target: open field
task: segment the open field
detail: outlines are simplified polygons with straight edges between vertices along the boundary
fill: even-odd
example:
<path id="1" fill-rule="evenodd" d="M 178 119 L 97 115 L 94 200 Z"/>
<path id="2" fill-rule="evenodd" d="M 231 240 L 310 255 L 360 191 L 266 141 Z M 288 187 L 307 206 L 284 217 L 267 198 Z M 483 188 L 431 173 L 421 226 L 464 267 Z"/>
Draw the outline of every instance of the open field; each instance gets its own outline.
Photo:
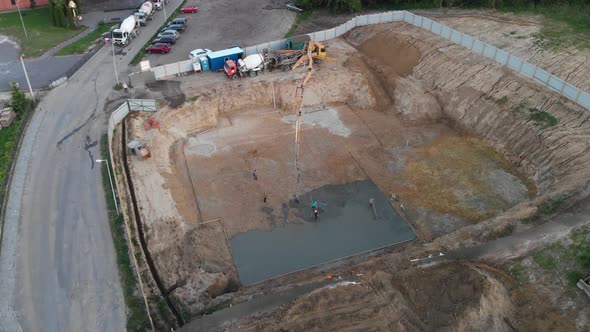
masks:
<path id="1" fill-rule="evenodd" d="M 280 329 L 339 330 L 343 321 L 363 329 L 376 324 L 382 329 L 437 329 L 441 328 L 503 330 L 570 329 L 586 320 L 571 320 L 587 314 L 581 300 L 569 307 L 555 301 L 531 310 L 530 305 L 542 297 L 533 287 L 518 285 L 507 275 L 488 266 L 457 263 L 425 269 L 409 268 L 409 258 L 474 246 L 530 228 L 577 202 L 586 192 L 589 181 L 590 115 L 578 106 L 463 48 L 403 22 L 358 28 L 327 44 L 334 61 L 317 64 L 304 94 L 300 151 L 295 168 L 294 92 L 305 71 L 269 73 L 259 77 L 227 82 L 216 76 L 206 85 L 212 73 L 150 84 L 141 96 L 155 96 L 165 104 L 156 114 L 134 114 L 126 120 L 127 138 L 142 141 L 151 151 L 150 159 L 129 156 L 128 161 L 147 241 L 161 277 L 188 317 L 216 310 L 267 293 L 316 282 L 329 273 L 345 274 L 362 283 L 311 293 L 260 320 L 240 321 L 234 329 L 275 330 Z M 329 271 L 319 267 L 260 282 L 301 267 L 280 268 L 289 253 L 309 266 L 331 259 L 356 254 L 339 249 L 338 231 L 351 224 L 364 230 L 340 242 L 362 240 L 380 246 L 380 239 L 370 232 L 373 222 L 411 227 L 410 236 L 391 240 L 390 245 L 416 237 L 416 241 L 386 249 L 377 259 L 347 258 L 329 265 Z M 477 29 L 476 20 L 484 21 L 495 35 L 498 29 L 516 29 L 517 21 L 460 17 L 444 19 L 444 23 L 464 29 Z M 260 270 L 269 265 L 263 277 L 242 277 L 241 272 L 256 255 Z M 581 75 L 562 64 L 553 71 L 583 86 Z M 317 261 L 302 259 L 322 250 L 322 244 L 337 254 Z M 386 205 L 390 212 L 378 210 L 376 222 L 366 199 L 375 196 L 379 209 Z M 309 208 L 312 199 L 325 204 L 316 222 Z M 161 123 L 159 129 L 144 129 L 149 115 Z M 533 37 L 510 44 L 523 52 Z M 417 292 L 420 284 L 439 285 L 444 285 Z M 299 234 L 315 228 L 316 232 L 298 239 Z M 521 253 L 537 244 L 524 243 Z M 520 29 L 539 29 L 534 25 L 524 25 Z M 511 35 L 499 35 L 509 42 Z M 568 60 L 577 63 L 577 54 Z"/>

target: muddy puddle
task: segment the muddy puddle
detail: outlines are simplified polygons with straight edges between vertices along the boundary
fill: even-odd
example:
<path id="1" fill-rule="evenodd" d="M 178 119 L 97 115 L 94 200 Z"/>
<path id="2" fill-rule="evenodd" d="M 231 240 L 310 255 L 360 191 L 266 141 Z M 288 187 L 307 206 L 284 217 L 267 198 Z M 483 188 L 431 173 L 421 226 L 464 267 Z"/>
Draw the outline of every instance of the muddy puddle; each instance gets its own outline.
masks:
<path id="1" fill-rule="evenodd" d="M 282 227 L 277 227 L 269 231 L 254 230 L 239 234 L 230 240 L 233 255 L 242 285 L 249 285 L 270 278 L 349 256 L 411 240 L 415 238 L 413 231 L 391 206 L 388 200 L 370 179 L 339 185 L 327 185 L 299 197 L 299 204 L 292 200 L 284 204 L 285 212 L 296 219 Z M 312 212 L 311 204 L 316 199 L 321 210 L 317 222 Z M 376 217 L 369 203 L 370 198 L 374 198 Z"/>

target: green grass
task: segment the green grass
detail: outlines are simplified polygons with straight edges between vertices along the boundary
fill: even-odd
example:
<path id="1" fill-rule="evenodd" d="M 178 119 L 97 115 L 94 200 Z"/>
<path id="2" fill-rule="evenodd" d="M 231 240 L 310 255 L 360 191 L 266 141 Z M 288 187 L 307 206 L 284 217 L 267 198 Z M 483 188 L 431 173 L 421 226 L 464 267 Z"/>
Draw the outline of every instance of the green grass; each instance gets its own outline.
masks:
<path id="1" fill-rule="evenodd" d="M 575 287 L 578 280 L 583 277 L 590 275 L 590 227 L 586 226 L 573 231 L 567 240 L 557 242 L 550 245 L 548 247 L 533 255 L 533 259 L 540 268 L 550 271 L 554 271 L 560 275 L 566 280 L 570 286 Z"/>
<path id="2" fill-rule="evenodd" d="M 528 273 L 525 268 L 522 265 L 518 264 L 514 264 L 509 270 L 509 271 L 513 278 L 521 283 L 528 281 Z"/>
<path id="3" fill-rule="evenodd" d="M 66 46 L 57 52 L 56 51 L 56 55 L 65 55 L 78 54 L 85 53 L 91 45 L 93 45 L 96 40 L 101 37 L 103 33 L 108 32 L 111 28 L 111 27 L 119 23 L 106 23 L 101 21 L 96 29 L 85 36 L 81 38 L 75 42 Z"/>
<path id="4" fill-rule="evenodd" d="M 8 174 L 9 174 L 17 144 L 17 139 L 20 131 L 24 124 L 23 121 L 23 117 L 19 116 L 13 125 L 7 128 L 3 128 L 0 131 L 0 185 L 2 185 L 0 192 L 0 203 L 4 196 L 4 191 Z"/>
<path id="5" fill-rule="evenodd" d="M 18 12 L 4 13 L 0 14 L 0 34 L 12 36 L 18 40 L 22 49 L 22 55 L 26 57 L 31 57 L 40 56 L 48 50 L 64 41 L 73 37 L 83 31 L 83 29 L 74 30 L 56 27 L 52 26 L 48 8 L 44 7 L 33 10 L 22 11 L 24 23 L 28 34 L 28 39 L 24 34 Z"/>
<path id="6" fill-rule="evenodd" d="M 520 6 L 504 6 L 497 9 L 501 11 L 541 15 L 545 18 L 544 25 L 539 34 L 535 36 L 540 46 L 555 47 L 563 46 L 568 44 L 587 48 L 590 47 L 590 6 L 570 4 L 542 4 L 534 6 L 530 5 Z"/>
<path id="7" fill-rule="evenodd" d="M 565 201 L 566 197 L 562 196 L 560 196 L 556 197 L 550 198 L 544 201 L 539 207 L 539 212 L 545 215 L 554 214 L 552 213 L 556 212 L 559 207 Z"/>
<path id="8" fill-rule="evenodd" d="M 543 251 L 536 253 L 533 257 L 534 261 L 542 268 L 548 270 L 553 270 L 557 267 L 557 262 L 554 257 L 550 254 Z"/>
<path id="9" fill-rule="evenodd" d="M 544 111 L 542 111 L 536 108 L 530 108 L 529 111 L 529 120 L 534 121 L 536 126 L 537 126 L 542 129 L 545 129 L 549 127 L 555 126 L 558 122 L 558 121 L 555 117 L 548 113 Z"/>
<path id="10" fill-rule="evenodd" d="M 291 27 L 287 33 L 285 34 L 285 38 L 287 38 L 293 36 L 300 23 L 310 18 L 313 12 L 313 10 L 307 10 L 303 12 L 298 14 L 297 15 Z"/>
<path id="11" fill-rule="evenodd" d="M 123 214 L 117 215 L 110 185 L 107 167 L 105 163 L 98 164 L 102 169 L 103 186 L 107 205 L 110 228 L 115 248 L 120 278 L 123 290 L 124 297 L 127 308 L 127 331 L 145 331 L 151 328 L 143 299 L 138 289 L 139 285 L 135 275 L 130 256 L 130 252 L 126 236 Z M 107 136 L 105 133 L 101 140 L 101 150 L 103 155 L 103 159 L 109 160 Z"/>
<path id="12" fill-rule="evenodd" d="M 575 270 L 571 270 L 566 273 L 566 277 L 570 284 L 570 285 L 575 286 L 580 279 L 584 277 L 584 276 L 581 271 Z"/>
<path id="13" fill-rule="evenodd" d="M 150 45 L 151 45 L 152 40 L 156 38 L 161 29 L 161 27 L 166 25 L 174 19 L 180 14 L 180 9 L 184 7 L 188 1 L 189 0 L 183 0 L 183 1 L 177 8 L 169 17 L 164 24 L 162 24 L 158 30 L 156 32 L 144 45 L 138 52 L 131 61 L 130 64 L 132 65 L 136 65 L 140 63 L 143 59 L 146 54 L 146 53 L 145 49 Z"/>

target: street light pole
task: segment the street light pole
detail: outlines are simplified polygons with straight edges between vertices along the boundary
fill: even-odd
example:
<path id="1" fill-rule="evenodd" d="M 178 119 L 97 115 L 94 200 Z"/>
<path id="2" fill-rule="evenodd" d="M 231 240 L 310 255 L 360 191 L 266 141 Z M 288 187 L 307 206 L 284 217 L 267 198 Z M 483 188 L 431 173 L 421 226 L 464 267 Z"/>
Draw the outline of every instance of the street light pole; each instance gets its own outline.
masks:
<path id="1" fill-rule="evenodd" d="M 19 4 L 20 0 L 17 0 L 16 3 L 17 9 L 19 13 L 20 18 L 23 28 L 25 35 L 26 38 L 28 38 L 28 36 L 24 23 L 21 13 Z"/>
<path id="2" fill-rule="evenodd" d="M 165 24 L 167 19 L 166 8 L 165 10 L 166 4 L 166 0 L 162 0 L 162 4 L 164 15 L 164 22 Z"/>
<path id="3" fill-rule="evenodd" d="M 33 90 L 29 79 L 27 71 L 25 66 L 24 61 L 22 56 L 20 56 L 21 64 L 23 68 L 24 74 L 25 72 L 25 77 L 28 85 L 32 100 L 33 99 L 35 98 Z"/>
<path id="4" fill-rule="evenodd" d="M 119 210 L 113 184 L 109 165 L 108 160 L 102 159 L 97 159 L 96 162 L 100 163 L 105 162 L 107 166 L 107 170 L 108 172 L 110 184 L 112 191 L 113 198 L 115 205 L 117 214 L 121 213 L 119 211 Z"/>

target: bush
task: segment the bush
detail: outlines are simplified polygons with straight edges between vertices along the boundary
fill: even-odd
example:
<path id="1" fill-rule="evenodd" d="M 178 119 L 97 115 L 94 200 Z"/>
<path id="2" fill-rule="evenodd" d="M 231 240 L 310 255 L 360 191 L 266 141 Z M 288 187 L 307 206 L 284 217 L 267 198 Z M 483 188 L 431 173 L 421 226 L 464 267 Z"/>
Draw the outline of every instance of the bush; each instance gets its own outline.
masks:
<path id="1" fill-rule="evenodd" d="M 568 280 L 572 285 L 576 285 L 579 280 L 583 277 L 583 275 L 580 271 L 574 270 L 570 270 L 572 271 L 568 271 L 566 274 Z"/>
<path id="2" fill-rule="evenodd" d="M 22 115 L 26 110 L 29 104 L 29 102 L 27 99 L 25 94 L 21 91 L 20 92 L 19 86 L 17 82 L 13 81 L 11 85 L 12 85 L 11 98 L 11 102 L 10 104 L 13 109 L 18 115 Z"/>
<path id="3" fill-rule="evenodd" d="M 359 12 L 362 8 L 362 4 L 361 0 L 299 0 L 296 2 L 299 7 L 306 9 L 309 9 L 323 7 L 329 8 L 334 11 L 343 12 Z"/>

